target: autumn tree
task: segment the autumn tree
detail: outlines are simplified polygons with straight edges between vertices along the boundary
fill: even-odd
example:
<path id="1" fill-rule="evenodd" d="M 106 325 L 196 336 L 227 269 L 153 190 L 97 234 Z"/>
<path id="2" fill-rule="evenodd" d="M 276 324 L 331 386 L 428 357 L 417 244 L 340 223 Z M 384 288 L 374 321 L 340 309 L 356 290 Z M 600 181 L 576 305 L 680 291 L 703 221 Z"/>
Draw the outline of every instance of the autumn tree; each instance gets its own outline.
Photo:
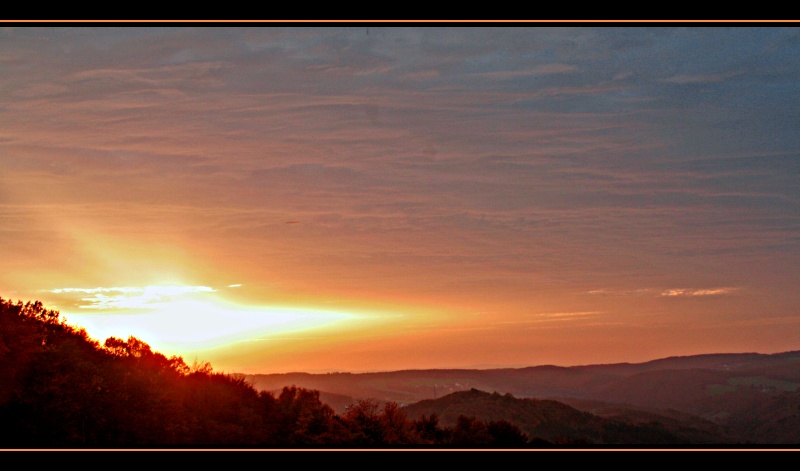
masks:
<path id="1" fill-rule="evenodd" d="M 528 442 L 527 434 L 525 433 L 517 426 L 504 419 L 496 421 L 490 421 L 487 425 L 487 430 L 491 438 L 490 443 L 492 447 L 512 448 L 525 446 Z"/>
<path id="2" fill-rule="evenodd" d="M 428 444 L 444 443 L 448 432 L 439 426 L 439 416 L 435 413 L 433 413 L 429 416 L 423 415 L 411 422 L 412 427 L 421 443 Z"/>
<path id="3" fill-rule="evenodd" d="M 479 419 L 473 417 L 469 417 L 462 414 L 458 418 L 456 424 L 451 431 L 450 443 L 454 445 L 485 446 L 491 444 L 492 438 L 485 423 Z"/>
<path id="4" fill-rule="evenodd" d="M 325 437 L 333 438 L 336 434 L 337 427 L 334 420 L 334 412 L 331 407 L 321 402 L 319 398 L 319 391 L 293 387 L 284 387 L 277 399 L 277 408 L 280 415 L 279 425 L 276 431 L 281 442 L 292 444 L 318 444 L 325 442 Z"/>

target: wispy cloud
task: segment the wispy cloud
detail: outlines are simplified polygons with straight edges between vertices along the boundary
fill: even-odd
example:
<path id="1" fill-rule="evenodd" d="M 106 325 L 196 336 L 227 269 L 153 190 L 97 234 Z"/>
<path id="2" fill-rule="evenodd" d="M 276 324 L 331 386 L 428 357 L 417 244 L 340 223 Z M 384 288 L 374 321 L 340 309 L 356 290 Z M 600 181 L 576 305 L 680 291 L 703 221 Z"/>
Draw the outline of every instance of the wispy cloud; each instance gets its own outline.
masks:
<path id="1" fill-rule="evenodd" d="M 111 309 L 142 309 L 159 307 L 166 301 L 185 296 L 200 293 L 210 293 L 216 291 L 212 288 L 205 286 L 148 286 L 144 287 L 108 287 L 86 288 L 60 288 L 49 291 L 55 294 L 91 294 L 92 296 L 79 299 L 89 304 L 78 305 L 83 309 L 96 309 L 100 310 Z M 113 295 L 107 293 L 118 293 Z"/>
<path id="2" fill-rule="evenodd" d="M 492 322 L 537 322 L 539 328 L 617 321 L 651 309 L 679 309 L 670 300 L 706 299 L 756 311 L 755 296 L 736 296 L 738 286 L 753 286 L 790 312 L 795 298 L 786 297 L 798 278 L 800 137 L 797 129 L 799 41 L 792 28 L 368 28 L 221 28 L 20 28 L 0 31 L 0 158 L 0 285 L 10 291 L 72 285 L 46 294 L 61 306 L 88 311 L 150 307 L 177 298 L 222 296 L 206 291 L 169 292 L 145 287 L 161 273 L 187 273 L 230 294 L 273 287 L 264 296 L 305 293 L 425 301 L 501 311 Z M 592 303 L 574 305 L 575 295 Z"/>
<path id="3" fill-rule="evenodd" d="M 593 316 L 598 315 L 604 313 L 601 311 L 575 311 L 571 312 L 560 312 L 544 313 L 538 314 L 539 317 L 552 318 L 569 318 L 582 317 Z"/>
<path id="4" fill-rule="evenodd" d="M 572 312 L 562 312 L 542 313 L 534 315 L 529 319 L 499 322 L 499 324 L 533 324 L 557 322 L 581 321 L 586 320 L 593 319 L 603 313 L 603 311 L 576 311 Z"/>
<path id="5" fill-rule="evenodd" d="M 719 287 L 715 288 L 672 288 L 664 289 L 650 288 L 628 289 L 597 289 L 588 291 L 587 294 L 594 295 L 619 296 L 637 296 L 660 297 L 686 297 L 709 296 L 721 296 L 735 293 L 743 288 L 738 287 Z"/>
<path id="6" fill-rule="evenodd" d="M 478 73 L 472 75 L 483 78 L 496 79 L 508 79 L 522 77 L 529 77 L 543 75 L 560 74 L 578 71 L 578 67 L 566 64 L 546 64 L 527 69 L 519 70 L 501 71 Z"/>
<path id="7" fill-rule="evenodd" d="M 703 296 L 718 296 L 731 294 L 740 290 L 742 288 L 732 287 L 719 287 L 721 288 L 701 289 L 692 289 L 678 288 L 668 289 L 661 292 L 659 296 L 666 297 L 673 297 L 686 296 L 690 297 Z"/>
<path id="8" fill-rule="evenodd" d="M 626 296 L 627 295 L 643 295 L 655 291 L 651 288 L 642 288 L 638 289 L 596 289 L 588 291 L 587 294 L 594 295 Z"/>
<path id="9" fill-rule="evenodd" d="M 661 82 L 671 83 L 683 85 L 684 84 L 707 83 L 720 82 L 743 74 L 740 72 L 729 72 L 727 73 L 708 74 L 690 75 L 678 75 L 663 79 L 661 79 Z"/>

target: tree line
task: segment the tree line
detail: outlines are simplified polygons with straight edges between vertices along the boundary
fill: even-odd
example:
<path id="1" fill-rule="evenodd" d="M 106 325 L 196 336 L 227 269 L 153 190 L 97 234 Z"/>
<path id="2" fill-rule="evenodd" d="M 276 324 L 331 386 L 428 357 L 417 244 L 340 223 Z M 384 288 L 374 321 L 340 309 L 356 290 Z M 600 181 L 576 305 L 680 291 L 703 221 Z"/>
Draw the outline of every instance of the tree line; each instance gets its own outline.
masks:
<path id="1" fill-rule="evenodd" d="M 110 337 L 102 344 L 88 336 L 85 330 L 68 325 L 55 310 L 46 309 L 41 302 L 16 303 L 0 298 L 0 448 L 29 447 L 50 448 L 184 446 L 321 447 L 404 447 L 449 446 L 523 447 L 547 444 L 543 440 L 531 439 L 517 427 L 505 420 L 486 421 L 462 415 L 454 426 L 442 426 L 436 414 L 411 419 L 397 403 L 391 402 L 382 405 L 373 400 L 358 400 L 341 415 L 319 400 L 319 391 L 287 386 L 279 392 L 258 391 L 240 375 L 215 372 L 209 363 L 186 364 L 179 356 L 167 357 L 133 336 L 126 340 Z"/>

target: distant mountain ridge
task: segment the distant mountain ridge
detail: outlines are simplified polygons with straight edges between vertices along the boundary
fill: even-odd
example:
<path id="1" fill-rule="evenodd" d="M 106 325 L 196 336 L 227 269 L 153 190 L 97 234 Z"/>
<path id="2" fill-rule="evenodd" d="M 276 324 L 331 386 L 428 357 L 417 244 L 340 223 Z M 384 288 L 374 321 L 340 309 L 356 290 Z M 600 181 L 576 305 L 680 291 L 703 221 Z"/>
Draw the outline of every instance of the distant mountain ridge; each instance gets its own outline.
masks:
<path id="1" fill-rule="evenodd" d="M 483 370 L 459 369 L 406 370 L 375 373 L 357 373 L 248 375 L 247 380 L 258 389 L 274 390 L 293 385 L 356 398 L 368 398 L 408 405 L 422 401 L 440 398 L 454 392 L 475 390 L 512 395 L 516 398 L 556 399 L 592 411 L 590 404 L 603 403 L 606 413 L 616 407 L 620 414 L 635 422 L 648 413 L 660 417 L 662 423 L 672 422 L 671 427 L 699 428 L 713 435 L 730 436 L 735 440 L 756 443 L 798 443 L 800 426 L 800 350 L 773 354 L 729 353 L 669 357 L 641 363 L 620 363 L 562 367 L 551 365 Z M 344 403 L 339 400 L 338 409 L 344 409 Z"/>
<path id="2" fill-rule="evenodd" d="M 319 374 L 301 373 L 257 374 L 246 377 L 259 390 L 276 390 L 288 385 L 294 385 L 355 397 L 368 397 L 405 403 L 432 398 L 451 392 L 473 388 L 490 391 L 509 392 L 518 397 L 541 397 L 560 396 L 589 398 L 604 389 L 606 395 L 613 395 L 613 384 L 626 377 L 654 371 L 698 369 L 721 372 L 714 380 L 735 376 L 739 372 L 767 373 L 771 377 L 800 383 L 800 350 L 774 354 L 744 353 L 707 354 L 688 356 L 676 356 L 639 363 L 602 364 L 564 367 L 551 365 L 481 370 L 477 369 L 430 369 L 367 373 L 349 373 L 343 372 Z"/>
<path id="3" fill-rule="evenodd" d="M 792 444 L 800 443 L 800 354 L 794 352 L 772 355 L 748 354 L 674 358 L 643 364 L 598 365 L 566 368 L 553 366 L 494 370 L 415 370 L 370 374 L 300 374 L 261 376 L 272 388 L 257 383 L 258 377 L 213 372 L 210 363 L 188 365 L 178 356 L 167 358 L 137 338 L 108 338 L 102 345 L 89 337 L 85 330 L 68 326 L 56 311 L 46 309 L 40 302 L 16 303 L 0 299 L 0 438 L 0 445 L 14 448 L 155 446 L 350 447 L 467 447 L 512 448 L 587 445 Z M 535 396 L 542 391 L 561 395 Z M 413 399 L 399 403 L 397 397 Z"/>
<path id="4" fill-rule="evenodd" d="M 403 410 L 411 416 L 429 416 L 436 413 L 442 425 L 454 427 L 460 416 L 475 417 L 485 422 L 503 420 L 517 426 L 531 438 L 536 438 L 555 443 L 618 444 L 636 445 L 641 444 L 661 445 L 695 443 L 725 443 L 727 439 L 720 435 L 687 427 L 667 427 L 658 420 L 635 422 L 622 417 L 604 418 L 591 413 L 582 411 L 558 401 L 515 398 L 509 394 L 489 393 L 473 389 L 453 393 L 438 399 L 424 400 L 408 406 Z"/>

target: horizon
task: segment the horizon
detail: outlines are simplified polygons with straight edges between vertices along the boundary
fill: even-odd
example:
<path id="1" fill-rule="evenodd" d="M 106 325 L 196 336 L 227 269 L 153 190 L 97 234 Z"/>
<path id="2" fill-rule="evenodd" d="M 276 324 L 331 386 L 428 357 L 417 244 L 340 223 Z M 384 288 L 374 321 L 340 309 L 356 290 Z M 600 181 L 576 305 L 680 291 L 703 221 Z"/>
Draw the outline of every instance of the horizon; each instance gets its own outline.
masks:
<path id="1" fill-rule="evenodd" d="M 639 363 L 670 357 L 742 352 L 767 354 L 800 351 L 800 137 L 799 28 L 785 27 L 438 26 L 298 27 L 215 25 L 211 27 L 6 27 L 0 29 L 0 198 L 0 298 L 39 301 L 96 339 L 137 337 L 163 354 L 210 362 L 215 370 L 251 374 L 294 372 L 369 372 L 429 369 L 482 369 Z"/>
<path id="2" fill-rule="evenodd" d="M 698 353 L 683 355 L 674 355 L 649 359 L 635 362 L 627 361 L 604 363 L 594 363 L 563 365 L 549 363 L 545 364 L 497 365 L 470 365 L 455 367 L 408 368 L 389 370 L 338 370 L 330 368 L 324 368 L 315 370 L 272 372 L 244 373 L 237 371 L 221 371 L 215 368 L 213 364 L 209 364 L 215 372 L 226 374 L 244 374 L 248 376 L 269 375 L 282 375 L 303 374 L 318 375 L 341 374 L 353 374 L 390 373 L 412 371 L 441 371 L 464 370 L 483 371 L 505 369 L 521 369 L 545 367 L 564 368 L 573 368 L 622 365 L 638 365 L 665 360 L 694 357 L 751 355 L 766 356 L 800 353 L 800 349 L 768 353 L 752 351 L 740 352 L 716 352 Z M 101 346 L 105 339 L 97 339 L 89 335 L 90 341 L 97 341 Z M 71 327 L 80 327 L 82 326 L 70 324 L 64 316 L 58 316 Z M 5 300 L 12 303 L 19 302 L 26 303 L 21 300 Z M 152 350 L 156 353 L 164 353 L 157 350 Z M 195 362 L 203 360 L 195 358 Z M 187 358 L 181 357 L 185 362 Z M 27 302 L 35 302 L 34 299 Z M 124 340 L 127 338 L 119 338 Z"/>

